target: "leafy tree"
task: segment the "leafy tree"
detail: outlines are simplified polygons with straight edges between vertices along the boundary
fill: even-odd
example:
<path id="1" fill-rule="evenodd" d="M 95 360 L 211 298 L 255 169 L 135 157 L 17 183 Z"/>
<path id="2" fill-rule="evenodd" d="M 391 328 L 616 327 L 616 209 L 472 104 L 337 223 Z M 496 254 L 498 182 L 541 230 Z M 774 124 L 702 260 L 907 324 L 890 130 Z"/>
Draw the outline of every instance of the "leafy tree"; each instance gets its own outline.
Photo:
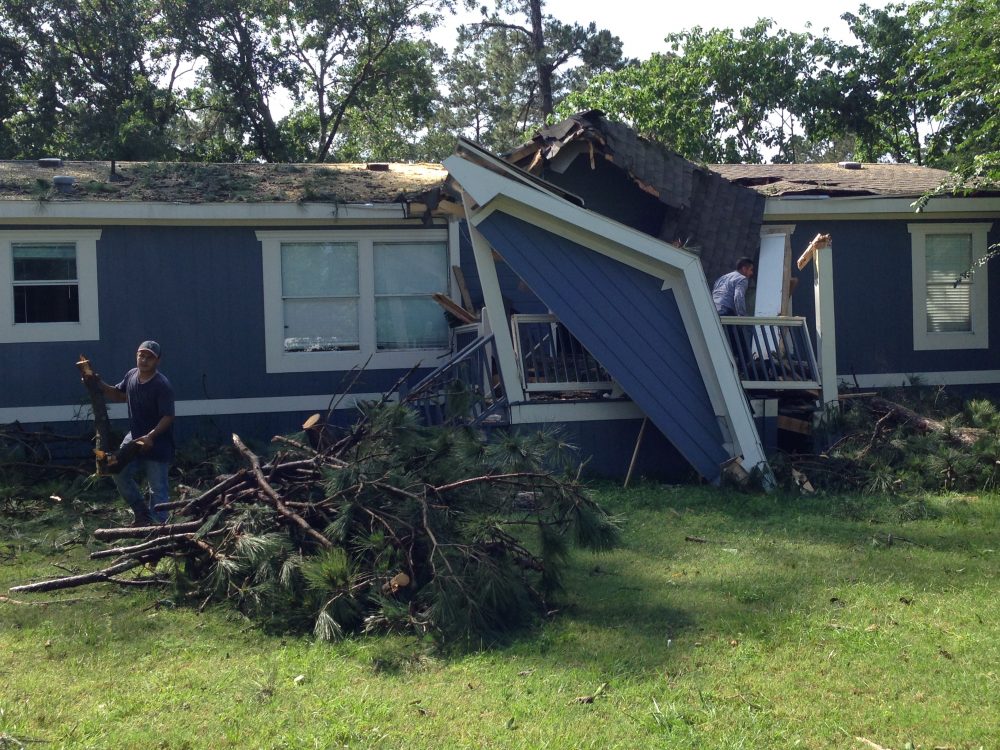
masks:
<path id="1" fill-rule="evenodd" d="M 343 147 L 345 156 L 394 156 L 406 142 L 411 130 L 419 129 L 429 114 L 434 88 L 431 64 L 437 54 L 433 45 L 417 38 L 438 23 L 441 0 L 311 0 L 290 4 L 279 0 L 199 0 L 175 5 L 175 18 L 194 58 L 205 61 L 190 99 L 196 132 L 201 125 L 203 151 L 232 154 L 234 142 L 242 157 L 275 161 L 331 159 Z M 293 110 L 283 122 L 274 117 L 277 103 L 289 100 Z"/>
<path id="2" fill-rule="evenodd" d="M 169 5 L 171 24 L 187 52 L 203 64 L 198 71 L 198 85 L 189 92 L 189 108 L 198 115 L 193 132 L 198 133 L 197 123 L 208 125 L 197 140 L 208 153 L 223 151 L 232 145 L 249 146 L 249 152 L 266 161 L 285 161 L 288 154 L 286 146 L 272 112 L 272 102 L 282 86 L 293 87 L 295 69 L 272 42 L 279 34 L 282 3 L 277 0 L 177 0 Z M 225 133 L 223 149 L 203 145 L 217 139 Z"/>
<path id="3" fill-rule="evenodd" d="M 169 153 L 167 126 L 176 109 L 171 72 L 174 50 L 160 41 L 163 32 L 159 4 L 148 0 L 7 0 L 0 13 L 18 59 L 11 61 L 10 50 L 4 55 L 18 85 L 18 96 L 5 95 L 7 102 L 17 99 L 22 109 L 4 123 L 17 145 L 12 149 L 24 157 L 48 151 L 76 158 L 130 158 Z"/>
<path id="4" fill-rule="evenodd" d="M 919 23 L 917 60 L 921 65 L 920 83 L 927 95 L 940 98 L 940 127 L 930 138 L 930 157 L 939 164 L 956 168 L 961 179 L 1000 184 L 1000 51 L 1000 6 L 993 0 L 929 0 L 914 4 L 910 10 L 915 23 Z"/>
<path id="5" fill-rule="evenodd" d="M 464 115 L 459 125 L 478 140 L 500 150 L 516 144 L 529 129 L 550 119 L 558 102 L 570 91 L 581 86 L 596 72 L 620 68 L 623 64 L 621 40 L 606 30 L 599 30 L 593 22 L 586 26 L 561 22 L 544 12 L 544 0 L 496 0 L 494 7 L 480 6 L 481 20 L 461 26 L 459 30 L 459 47 L 446 71 L 445 82 L 449 92 L 446 106 Z M 473 0 L 465 0 L 469 10 L 479 5 Z"/>
<path id="6" fill-rule="evenodd" d="M 939 110 L 940 96 L 921 88 L 920 81 L 926 76 L 928 68 L 917 53 L 917 30 L 904 5 L 891 3 L 880 9 L 861 4 L 857 12 L 842 15 L 860 44 L 841 46 L 837 54 L 844 71 L 838 82 L 841 93 L 840 106 L 832 102 L 825 112 L 840 119 L 840 131 L 856 134 L 859 158 L 866 161 L 875 161 L 887 155 L 894 161 L 922 164 L 925 160 L 921 136 Z"/>
<path id="7" fill-rule="evenodd" d="M 345 125 L 349 125 L 349 140 L 355 141 L 348 152 L 386 155 L 399 146 L 402 134 L 419 128 L 428 115 L 435 90 L 432 62 L 439 56 L 434 45 L 413 38 L 428 33 L 438 22 L 439 0 L 311 0 L 289 6 L 283 17 L 282 49 L 286 58 L 297 62 L 297 76 L 292 88 L 297 104 L 315 113 L 310 145 L 318 162 L 331 156 Z"/>
<path id="8" fill-rule="evenodd" d="M 943 99 L 940 116 L 943 125 L 931 139 L 931 155 L 954 168 L 955 184 L 938 192 L 962 192 L 975 189 L 997 189 L 1000 185 L 1000 48 L 997 30 L 1000 26 L 1000 7 L 992 0 L 928 0 L 914 5 L 911 13 L 922 21 L 920 58 L 927 64 L 922 82 Z M 985 256 L 964 273 L 964 277 L 970 276 L 1000 256 L 1000 243 L 991 246 Z"/>
<path id="9" fill-rule="evenodd" d="M 597 108 L 632 125 L 641 133 L 662 142 L 687 157 L 705 162 L 761 161 L 765 150 L 777 151 L 779 161 L 794 161 L 795 130 L 806 105 L 802 91 L 817 65 L 818 53 L 824 49 L 811 34 L 771 30 L 773 22 L 763 19 L 737 34 L 732 29 L 693 29 L 666 36 L 671 51 L 654 55 L 647 61 L 595 77 L 585 91 L 568 96 L 562 111 Z"/>
<path id="10" fill-rule="evenodd" d="M 25 108 L 24 93 L 24 86 L 29 73 L 29 68 L 23 43 L 9 26 L 7 20 L 0 13 L 0 158 L 8 159 L 17 157 L 17 137 L 15 133 L 15 117 Z"/>
<path id="11" fill-rule="evenodd" d="M 515 46 L 514 32 L 507 29 L 497 29 L 464 47 L 457 48 L 442 70 L 442 80 L 446 93 L 438 110 L 434 130 L 451 134 L 461 132 L 492 150 L 501 152 L 523 140 L 524 134 L 537 120 L 531 109 L 531 97 L 524 94 L 531 89 L 529 66 L 512 58 L 511 51 Z M 446 142 L 438 143 L 439 149 L 428 143 L 428 150 L 442 158 L 454 148 L 454 138 L 450 135 Z M 433 141 L 435 135 L 429 134 L 429 140 Z"/>

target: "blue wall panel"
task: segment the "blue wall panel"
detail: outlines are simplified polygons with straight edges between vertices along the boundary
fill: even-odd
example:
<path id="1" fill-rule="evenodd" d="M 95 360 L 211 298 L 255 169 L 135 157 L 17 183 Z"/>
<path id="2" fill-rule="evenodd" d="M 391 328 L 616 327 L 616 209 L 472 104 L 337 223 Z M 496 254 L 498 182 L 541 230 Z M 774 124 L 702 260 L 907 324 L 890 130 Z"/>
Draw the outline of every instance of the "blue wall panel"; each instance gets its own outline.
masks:
<path id="1" fill-rule="evenodd" d="M 979 272 L 989 274 L 990 305 L 989 314 L 990 349 L 913 351 L 912 276 L 911 236 L 907 228 L 908 220 L 841 221 L 799 222 L 792 237 L 793 256 L 802 251 L 817 233 L 830 233 L 832 238 L 838 371 L 849 379 L 850 374 L 939 372 L 992 369 L 1000 368 L 1000 264 L 993 262 Z M 815 320 L 812 263 L 801 271 L 793 268 L 800 281 L 793 297 L 793 314 L 808 317 L 815 338 Z M 1000 241 L 1000 221 L 996 221 L 988 239 L 991 244 Z"/>
<path id="2" fill-rule="evenodd" d="M 656 425 L 703 476 L 713 479 L 719 475 L 719 466 L 728 456 L 722 445 L 721 432 L 672 292 L 661 290 L 663 281 L 509 215 L 495 212 L 478 226 L 495 248 L 584 345 L 596 356 Z"/>
<path id="3" fill-rule="evenodd" d="M 547 308 L 523 280 L 519 278 L 505 261 L 498 259 L 496 263 L 497 276 L 507 313 L 534 314 L 544 314 L 548 312 Z M 460 249 L 461 265 L 475 309 L 479 310 L 483 305 L 482 285 L 479 279 L 467 223 L 463 220 L 460 224 Z"/>

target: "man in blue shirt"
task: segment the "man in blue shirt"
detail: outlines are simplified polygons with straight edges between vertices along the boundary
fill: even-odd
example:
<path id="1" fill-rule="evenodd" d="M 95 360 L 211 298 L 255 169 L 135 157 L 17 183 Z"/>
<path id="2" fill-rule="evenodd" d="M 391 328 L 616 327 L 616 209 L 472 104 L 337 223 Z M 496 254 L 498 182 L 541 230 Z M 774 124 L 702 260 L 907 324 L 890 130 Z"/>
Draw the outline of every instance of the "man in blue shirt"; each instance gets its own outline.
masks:
<path id="1" fill-rule="evenodd" d="M 118 490 L 135 514 L 135 527 L 167 522 L 168 512 L 155 506 L 167 502 L 169 493 L 168 472 L 174 454 L 173 425 L 175 414 L 173 389 L 168 379 L 158 371 L 161 349 L 157 342 L 148 340 L 139 345 L 136 355 L 136 367 L 127 372 L 121 382 L 114 386 L 98 381 L 107 401 L 128 403 L 130 432 L 124 438 L 122 445 L 134 442 L 141 448 L 138 457 L 124 466 L 114 478 Z M 148 501 L 136 480 L 141 471 L 150 487 L 150 496 Z"/>
<path id="2" fill-rule="evenodd" d="M 722 276 L 714 283 L 712 291 L 713 300 L 720 316 L 747 316 L 746 295 L 749 280 L 754 274 L 754 264 L 751 259 L 744 257 L 737 261 L 736 270 Z"/>

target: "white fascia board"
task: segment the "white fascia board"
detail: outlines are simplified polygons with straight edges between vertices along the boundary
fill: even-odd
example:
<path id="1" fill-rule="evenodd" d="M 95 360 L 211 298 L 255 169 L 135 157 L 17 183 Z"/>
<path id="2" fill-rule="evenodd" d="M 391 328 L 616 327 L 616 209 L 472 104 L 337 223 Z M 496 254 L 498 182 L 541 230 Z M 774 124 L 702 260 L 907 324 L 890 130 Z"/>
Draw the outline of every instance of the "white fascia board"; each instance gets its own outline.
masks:
<path id="1" fill-rule="evenodd" d="M 987 370 L 927 372 L 895 373 L 850 374 L 840 373 L 839 379 L 843 388 L 855 387 L 855 382 L 859 388 L 887 388 L 906 387 L 915 385 L 942 386 L 982 385 L 1000 385 L 1000 370 Z"/>
<path id="2" fill-rule="evenodd" d="M 981 216 L 988 217 L 1000 215 L 1000 198 L 964 197 L 943 196 L 932 198 L 918 214 L 914 205 L 917 199 L 913 197 L 895 198 L 876 196 L 856 197 L 768 197 L 765 202 L 764 221 L 791 220 L 801 220 L 812 218 L 841 219 L 872 219 L 913 217 L 940 218 L 959 216 Z"/>
<path id="3" fill-rule="evenodd" d="M 570 422 L 629 420 L 642 419 L 645 415 L 637 404 L 631 401 L 564 401 L 514 404 L 510 406 L 510 424 L 528 424 Z"/>
<path id="4" fill-rule="evenodd" d="M 252 225 L 290 223 L 300 224 L 304 222 L 329 224 L 344 221 L 399 220 L 406 218 L 404 205 L 400 203 L 380 204 L 280 203 L 213 203 L 197 204 L 161 202 L 113 201 L 50 202 L 40 201 L 16 200 L 12 201 L 0 201 L 0 221 L 13 224 L 44 222 L 48 224 L 70 223 L 77 224 L 99 223 L 104 224 L 175 224 L 179 222 L 190 224 Z M 413 224 L 421 223 L 419 219 L 412 219 Z"/>

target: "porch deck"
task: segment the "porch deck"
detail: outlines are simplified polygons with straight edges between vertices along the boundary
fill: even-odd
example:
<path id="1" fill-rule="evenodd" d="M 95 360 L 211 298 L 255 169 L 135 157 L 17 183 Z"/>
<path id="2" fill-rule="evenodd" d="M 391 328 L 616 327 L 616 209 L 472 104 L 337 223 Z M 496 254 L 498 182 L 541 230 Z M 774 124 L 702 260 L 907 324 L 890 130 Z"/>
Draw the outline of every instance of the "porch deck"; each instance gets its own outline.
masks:
<path id="1" fill-rule="evenodd" d="M 607 371 L 553 314 L 514 314 L 510 319 L 512 338 L 521 386 L 528 401 L 591 401 L 602 396 L 623 395 Z M 482 335 L 477 325 L 455 328 L 454 347 L 458 351 L 449 361 L 401 395 L 422 413 L 427 423 L 438 424 L 458 421 L 473 424 L 508 422 L 510 405 L 496 369 L 494 335 Z M 804 391 L 821 388 L 820 374 L 804 317 L 722 317 L 722 322 L 743 387 L 748 392 Z"/>

